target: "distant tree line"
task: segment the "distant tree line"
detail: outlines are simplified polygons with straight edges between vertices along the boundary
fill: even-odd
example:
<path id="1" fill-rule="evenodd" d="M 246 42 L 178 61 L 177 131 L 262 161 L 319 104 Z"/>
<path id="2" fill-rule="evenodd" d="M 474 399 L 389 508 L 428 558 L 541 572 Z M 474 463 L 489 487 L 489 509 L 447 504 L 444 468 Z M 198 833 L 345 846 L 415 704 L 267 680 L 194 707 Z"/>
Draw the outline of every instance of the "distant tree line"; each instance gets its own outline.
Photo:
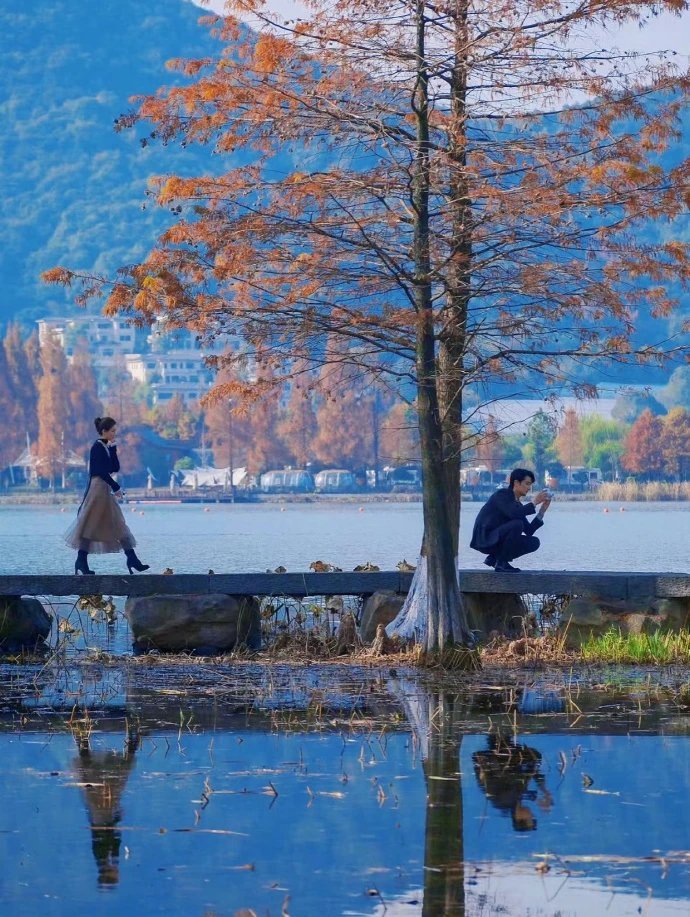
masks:
<path id="1" fill-rule="evenodd" d="M 420 461 L 415 405 L 405 403 L 382 387 L 374 375 L 365 380 L 345 363 L 322 367 L 316 373 L 304 360 L 294 362 L 290 385 L 279 386 L 265 373 L 249 383 L 228 366 L 220 370 L 218 380 L 238 397 L 188 405 L 179 397 L 151 406 L 151 389 L 135 381 L 116 360 L 99 384 L 87 346 L 77 349 L 70 363 L 57 339 L 39 344 L 37 333 L 25 336 L 18 324 L 8 324 L 0 352 L 0 407 L 5 421 L 0 442 L 0 470 L 14 463 L 30 441 L 39 477 L 52 481 L 60 477 L 67 456 L 86 457 L 94 435 L 93 418 L 107 413 L 119 419 L 128 474 L 144 475 L 149 464 L 142 433 L 147 429 L 172 444 L 208 449 L 207 458 L 219 467 L 244 466 L 254 475 L 271 468 L 312 464 L 320 467 L 369 468 Z M 690 367 L 679 367 L 656 399 L 646 392 L 624 393 L 618 398 L 610 420 L 595 414 L 582 417 L 571 408 L 560 417 L 538 410 L 522 434 L 506 434 L 492 415 L 479 433 L 465 429 L 463 463 L 482 464 L 493 471 L 522 464 L 534 469 L 541 483 L 546 472 L 582 466 L 600 469 L 606 479 L 633 476 L 641 481 L 690 479 Z"/>
<path id="2" fill-rule="evenodd" d="M 280 391 L 271 380 L 260 378 L 250 384 L 222 369 L 222 381 L 254 393 L 253 400 L 225 398 L 209 403 L 187 404 L 179 397 L 151 406 L 149 387 L 136 382 L 117 361 L 105 372 L 100 387 L 88 349 L 78 347 L 70 363 L 56 338 L 39 344 L 37 333 L 24 337 L 18 324 L 9 324 L 0 351 L 0 408 L 5 421 L 0 439 L 0 471 L 16 462 L 30 442 L 38 476 L 51 482 L 60 478 L 69 458 L 80 457 L 85 461 L 95 434 L 93 418 L 107 414 L 119 420 L 127 473 L 134 475 L 145 473 L 148 464 L 142 432 L 147 428 L 161 438 L 193 448 L 206 446 L 208 459 L 220 467 L 243 466 L 255 474 L 273 467 L 315 465 L 355 469 L 420 460 L 414 408 L 380 389 L 374 380 L 354 382 L 348 378 L 346 368 L 323 368 L 319 394 L 315 394 L 311 370 L 304 364 L 295 365 L 292 384 Z"/>
<path id="3" fill-rule="evenodd" d="M 645 407 L 637 416 L 624 420 L 597 415 L 579 416 L 575 409 L 567 409 L 560 419 L 543 411 L 537 411 L 522 434 L 502 435 L 495 418 L 489 418 L 482 435 L 478 438 L 473 459 L 493 471 L 522 464 L 534 469 L 539 483 L 544 482 L 547 471 L 557 478 L 566 476 L 568 469 L 579 468 L 599 469 L 605 479 L 612 480 L 631 477 L 641 481 L 690 481 L 690 411 L 684 406 L 673 406 L 668 412 L 657 402 L 659 412 L 655 413 L 652 407 Z"/>

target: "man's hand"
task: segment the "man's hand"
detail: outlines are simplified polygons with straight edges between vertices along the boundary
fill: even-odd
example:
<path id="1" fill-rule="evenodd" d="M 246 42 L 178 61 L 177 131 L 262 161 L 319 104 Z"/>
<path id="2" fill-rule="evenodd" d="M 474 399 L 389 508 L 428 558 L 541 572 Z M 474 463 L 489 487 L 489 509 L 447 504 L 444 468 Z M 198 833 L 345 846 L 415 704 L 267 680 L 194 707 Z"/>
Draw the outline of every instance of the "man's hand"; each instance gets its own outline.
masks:
<path id="1" fill-rule="evenodd" d="M 534 498 L 532 502 L 535 506 L 542 504 L 546 501 L 550 501 L 546 490 L 541 490 Z"/>
<path id="2" fill-rule="evenodd" d="M 551 504 L 551 499 L 546 495 L 544 499 L 545 500 L 541 501 L 541 506 L 539 511 L 537 515 L 541 520 Z"/>

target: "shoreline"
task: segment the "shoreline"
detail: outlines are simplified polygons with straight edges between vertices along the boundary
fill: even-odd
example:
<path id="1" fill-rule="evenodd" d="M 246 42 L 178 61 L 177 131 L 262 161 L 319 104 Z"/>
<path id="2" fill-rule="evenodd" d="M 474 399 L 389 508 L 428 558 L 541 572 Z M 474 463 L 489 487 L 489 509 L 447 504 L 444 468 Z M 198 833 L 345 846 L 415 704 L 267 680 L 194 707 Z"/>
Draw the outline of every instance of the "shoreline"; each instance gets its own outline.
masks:
<path id="1" fill-rule="evenodd" d="M 409 503 L 422 503 L 422 492 L 408 493 L 366 493 L 332 494 L 305 493 L 295 494 L 275 494 L 253 493 L 246 499 L 242 494 L 233 502 L 227 493 L 172 493 L 166 488 L 149 491 L 143 489 L 129 490 L 123 504 L 163 504 L 185 506 L 219 504 L 250 506 L 264 503 L 273 504 L 296 504 L 313 505 L 326 504 L 347 505 Z M 590 491 L 586 493 L 564 493 L 556 490 L 556 500 L 560 503 L 686 503 L 690 501 L 690 487 L 682 485 L 678 490 L 670 491 L 616 488 L 613 492 Z M 0 508 L 4 506 L 78 506 L 82 500 L 82 491 L 47 491 L 0 494 Z M 460 499 L 463 504 L 471 503 L 484 504 L 493 491 L 484 491 L 479 494 L 462 493 Z"/>
<path id="2" fill-rule="evenodd" d="M 128 491 L 124 504 L 208 505 L 217 504 L 248 506 L 262 504 L 299 504 L 304 505 L 337 504 L 361 505 L 366 504 L 422 504 L 422 493 L 301 494 L 255 494 L 248 500 L 240 499 L 233 502 L 227 495 L 204 495 L 188 496 L 172 495 L 165 490 L 149 492 Z M 41 505 L 79 505 L 83 494 L 73 492 L 53 493 L 0 494 L 0 506 Z M 559 494 L 558 502 L 601 502 L 596 496 L 585 494 Z M 470 495 L 463 495 L 460 502 L 482 504 L 488 499 L 488 495 L 474 498 Z"/>
<path id="3" fill-rule="evenodd" d="M 247 506 L 262 504 L 287 504 L 310 505 L 330 504 L 341 505 L 385 504 L 422 504 L 422 493 L 390 493 L 318 494 L 314 493 L 292 494 L 254 494 L 248 499 L 231 500 L 227 494 L 170 494 L 166 488 L 152 491 L 138 490 L 128 490 L 124 504 L 199 505 L 221 504 Z M 587 493 L 566 493 L 556 492 L 556 500 L 560 503 L 586 502 L 603 504 L 610 503 L 623 504 L 656 502 L 679 503 L 690 502 L 690 497 L 686 493 L 645 495 L 639 492 L 624 494 L 600 494 L 595 491 Z M 0 494 L 0 507 L 7 506 L 55 505 L 60 506 L 81 504 L 82 492 L 66 491 L 7 494 Z M 461 494 L 461 503 L 483 504 L 490 495 L 488 491 L 479 495 Z"/>

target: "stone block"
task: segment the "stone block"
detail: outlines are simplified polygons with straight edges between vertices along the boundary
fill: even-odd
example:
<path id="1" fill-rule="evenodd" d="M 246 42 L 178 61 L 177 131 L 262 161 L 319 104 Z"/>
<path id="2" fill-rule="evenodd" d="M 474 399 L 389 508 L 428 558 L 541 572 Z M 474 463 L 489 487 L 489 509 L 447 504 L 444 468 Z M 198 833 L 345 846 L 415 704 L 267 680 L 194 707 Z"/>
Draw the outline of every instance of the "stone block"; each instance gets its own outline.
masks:
<path id="1" fill-rule="evenodd" d="M 43 649 L 52 625 L 52 616 L 46 612 L 40 601 L 33 597 L 3 596 L 0 599 L 0 652 L 13 653 Z"/>
<path id="2" fill-rule="evenodd" d="M 563 612 L 559 630 L 566 637 L 566 647 L 576 649 L 590 638 L 600 636 L 612 630 L 618 630 L 622 635 L 649 634 L 668 628 L 668 610 L 663 610 L 664 602 L 655 601 L 650 599 L 639 601 L 607 601 L 593 597 L 578 596 L 572 599 Z"/>
<path id="3" fill-rule="evenodd" d="M 384 627 L 396 618 L 404 603 L 406 597 L 396 592 L 386 591 L 377 591 L 368 597 L 364 605 L 360 626 L 360 635 L 363 642 L 368 643 L 372 642 L 376 635 L 378 625 L 382 623 Z"/>
<path id="4" fill-rule="evenodd" d="M 238 597 L 222 594 L 202 595 L 158 595 L 143 597 L 130 597 L 125 604 L 125 614 L 131 626 L 135 649 L 142 650 L 156 649 L 168 652 L 194 652 L 198 654 L 211 655 L 228 651 L 243 644 L 254 650 L 261 648 L 259 601 L 253 597 Z"/>
<path id="5" fill-rule="evenodd" d="M 509 593 L 475 593 L 465 592 L 463 596 L 470 629 L 482 640 L 487 639 L 492 632 L 508 637 L 521 636 L 525 630 L 523 624 L 526 612 L 526 607 L 520 595 Z"/>
<path id="6" fill-rule="evenodd" d="M 673 631 L 690 630 L 690 597 L 679 597 L 673 598 L 658 599 L 656 603 L 657 612 L 664 622 L 663 626 L 665 630 Z"/>

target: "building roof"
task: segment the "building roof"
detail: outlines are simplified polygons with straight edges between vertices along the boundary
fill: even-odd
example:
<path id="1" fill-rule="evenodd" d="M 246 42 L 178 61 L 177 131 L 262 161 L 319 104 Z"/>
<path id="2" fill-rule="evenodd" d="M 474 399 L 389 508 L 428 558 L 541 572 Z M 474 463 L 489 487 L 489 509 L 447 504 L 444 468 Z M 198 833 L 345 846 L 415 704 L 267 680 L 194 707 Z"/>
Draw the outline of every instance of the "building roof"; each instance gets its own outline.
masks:
<path id="1" fill-rule="evenodd" d="M 554 417 L 560 425 L 567 410 L 573 409 L 580 419 L 591 416 L 599 416 L 608 420 L 612 419 L 612 411 L 617 398 L 579 399 L 572 397 L 564 397 L 556 402 L 540 399 L 508 399 L 492 403 L 479 409 L 467 418 L 467 422 L 474 427 L 481 428 L 485 427 L 490 417 L 494 418 L 499 433 L 503 435 L 522 434 L 539 411 L 543 411 L 547 416 Z"/>

